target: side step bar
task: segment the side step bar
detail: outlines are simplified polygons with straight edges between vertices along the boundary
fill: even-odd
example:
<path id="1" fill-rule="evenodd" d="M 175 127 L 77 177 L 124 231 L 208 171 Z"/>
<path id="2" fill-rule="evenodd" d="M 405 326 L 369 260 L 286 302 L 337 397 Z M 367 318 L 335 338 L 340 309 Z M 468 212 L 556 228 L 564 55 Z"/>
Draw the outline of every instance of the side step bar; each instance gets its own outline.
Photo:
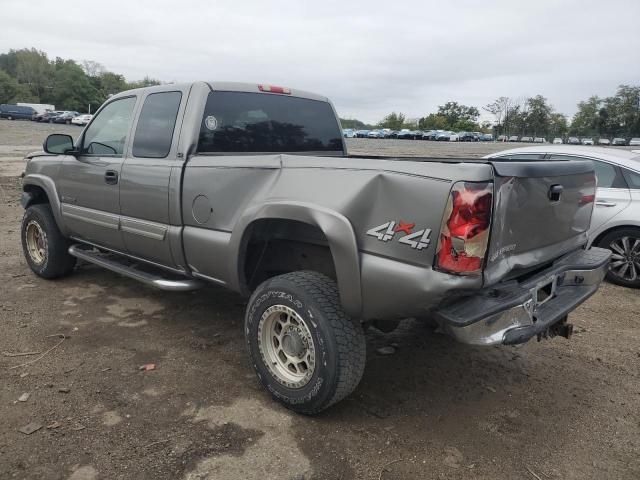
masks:
<path id="1" fill-rule="evenodd" d="M 96 265 L 141 282 L 145 284 L 162 290 L 175 292 L 196 290 L 203 287 L 204 283 L 198 280 L 188 278 L 172 280 L 143 271 L 132 266 L 125 265 L 115 260 L 108 258 L 104 255 L 97 252 L 84 249 L 78 245 L 71 245 L 68 250 L 69 254 L 77 258 Z"/>

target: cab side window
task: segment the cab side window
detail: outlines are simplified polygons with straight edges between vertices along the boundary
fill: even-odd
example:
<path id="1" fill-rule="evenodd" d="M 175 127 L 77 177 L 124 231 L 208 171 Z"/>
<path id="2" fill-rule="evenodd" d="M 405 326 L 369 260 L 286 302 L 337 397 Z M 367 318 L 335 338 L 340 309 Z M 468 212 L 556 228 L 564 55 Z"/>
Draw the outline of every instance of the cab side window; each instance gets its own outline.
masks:
<path id="1" fill-rule="evenodd" d="M 126 97 L 112 102 L 105 106 L 96 116 L 85 132 L 82 144 L 81 154 L 87 155 L 108 156 L 122 156 L 124 152 L 124 148 L 131 124 L 136 97 Z"/>
<path id="2" fill-rule="evenodd" d="M 134 157 L 151 158 L 165 158 L 169 153 L 171 146 L 178 112 L 182 96 L 181 92 L 163 92 L 147 95 L 136 127 L 132 152 Z"/>

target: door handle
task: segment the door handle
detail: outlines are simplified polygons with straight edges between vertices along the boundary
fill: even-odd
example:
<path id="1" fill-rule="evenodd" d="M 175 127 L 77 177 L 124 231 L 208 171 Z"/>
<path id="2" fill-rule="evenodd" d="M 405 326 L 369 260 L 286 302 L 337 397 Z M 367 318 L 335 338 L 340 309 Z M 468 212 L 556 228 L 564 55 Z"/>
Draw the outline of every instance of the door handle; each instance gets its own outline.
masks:
<path id="1" fill-rule="evenodd" d="M 596 201 L 596 205 L 600 206 L 609 207 L 613 207 L 617 205 L 618 204 L 614 202 L 602 201 Z"/>
<path id="2" fill-rule="evenodd" d="M 118 183 L 118 172 L 113 170 L 107 170 L 104 177 L 105 183 L 109 184 L 110 185 L 114 185 Z"/>

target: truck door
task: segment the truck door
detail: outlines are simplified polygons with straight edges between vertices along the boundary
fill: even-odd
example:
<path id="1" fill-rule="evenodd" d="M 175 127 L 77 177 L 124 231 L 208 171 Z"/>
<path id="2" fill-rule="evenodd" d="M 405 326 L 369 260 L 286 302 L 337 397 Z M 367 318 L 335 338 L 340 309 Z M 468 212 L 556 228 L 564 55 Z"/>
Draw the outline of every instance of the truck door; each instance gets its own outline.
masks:
<path id="1" fill-rule="evenodd" d="M 66 155 L 61 165 L 59 185 L 63 215 L 65 224 L 74 236 L 116 250 L 124 250 L 123 238 L 119 229 L 120 206 L 119 199 L 121 169 L 125 150 L 129 142 L 129 134 L 137 99 L 134 95 L 115 99 L 101 108 L 78 142 L 79 153 L 75 157 Z"/>
<path id="2" fill-rule="evenodd" d="M 183 159 L 177 157 L 177 147 L 181 120 L 188 95 L 188 87 L 183 90 L 178 88 L 167 91 L 154 91 L 141 98 L 142 105 L 136 123 L 130 150 L 124 161 L 121 178 L 120 195 L 121 229 L 127 251 L 132 255 L 166 266 L 172 267 L 176 266 L 172 253 L 172 237 L 174 248 L 179 246 L 179 233 L 182 229 L 180 218 L 172 218 L 170 203 L 173 199 L 179 203 L 180 189 L 179 181 Z M 177 179 L 175 191 L 170 195 L 171 177 Z"/>

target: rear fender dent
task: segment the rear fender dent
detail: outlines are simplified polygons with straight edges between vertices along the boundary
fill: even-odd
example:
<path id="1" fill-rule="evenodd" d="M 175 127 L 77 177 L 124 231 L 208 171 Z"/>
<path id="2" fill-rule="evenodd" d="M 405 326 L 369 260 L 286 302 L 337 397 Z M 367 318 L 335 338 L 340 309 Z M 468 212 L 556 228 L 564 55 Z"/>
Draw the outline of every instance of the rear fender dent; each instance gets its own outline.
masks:
<path id="1" fill-rule="evenodd" d="M 359 256 L 356 238 L 352 227 L 348 219 L 339 213 L 314 204 L 299 202 L 274 202 L 255 206 L 248 209 L 236 225 L 231 236 L 230 247 L 230 286 L 247 294 L 247 288 L 241 279 L 241 258 L 247 228 L 256 220 L 271 219 L 293 220 L 309 224 L 318 227 L 327 238 L 334 263 L 339 291 L 342 304 L 348 314 L 356 318 L 360 317 L 362 307 Z"/>

